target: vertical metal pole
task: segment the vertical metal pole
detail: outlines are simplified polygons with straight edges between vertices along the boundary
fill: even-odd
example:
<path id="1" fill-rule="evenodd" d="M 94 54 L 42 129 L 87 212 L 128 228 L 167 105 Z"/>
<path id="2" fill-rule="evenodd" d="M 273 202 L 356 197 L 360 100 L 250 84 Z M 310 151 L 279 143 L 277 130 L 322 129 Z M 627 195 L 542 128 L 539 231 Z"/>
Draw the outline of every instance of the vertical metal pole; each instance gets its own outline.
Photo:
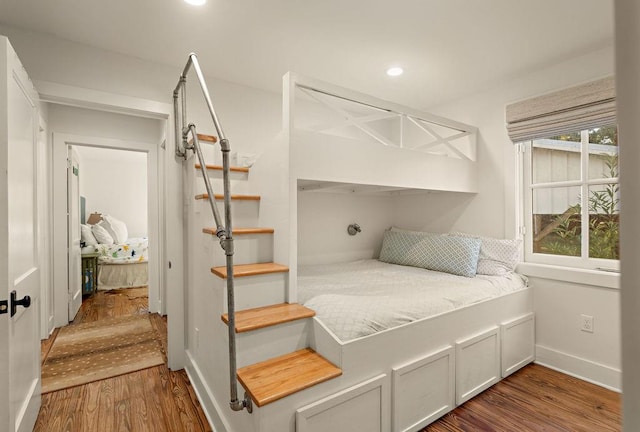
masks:
<path id="1" fill-rule="evenodd" d="M 180 88 L 182 105 L 181 109 L 182 121 L 183 147 L 185 150 L 185 158 L 186 156 L 186 149 L 188 145 L 186 135 L 186 128 L 188 127 L 187 118 L 186 92 L 186 76 L 181 76 L 181 83 Z"/>

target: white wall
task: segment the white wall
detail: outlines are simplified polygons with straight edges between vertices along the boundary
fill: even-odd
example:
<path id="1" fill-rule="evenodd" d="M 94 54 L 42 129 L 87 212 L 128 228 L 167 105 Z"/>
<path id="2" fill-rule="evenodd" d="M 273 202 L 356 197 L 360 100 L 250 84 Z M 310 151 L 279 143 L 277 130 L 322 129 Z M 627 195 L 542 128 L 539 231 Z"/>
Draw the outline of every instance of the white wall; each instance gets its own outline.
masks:
<path id="1" fill-rule="evenodd" d="M 154 63 L 81 44 L 7 26 L 0 25 L 0 34 L 8 36 L 34 81 L 47 81 L 158 101 L 172 103 L 172 94 L 182 69 Z M 219 117 L 233 150 L 248 153 L 260 153 L 265 139 L 273 138 L 281 130 L 281 95 L 227 82 L 207 76 L 206 81 Z M 196 124 L 200 133 L 216 134 L 194 74 L 189 76 L 189 121 Z M 185 51 L 184 58 L 185 64 L 189 53 Z M 204 70 L 205 75 L 210 71 Z"/>
<path id="2" fill-rule="evenodd" d="M 517 185 L 515 148 L 507 136 L 505 125 L 505 106 L 512 102 L 613 74 L 613 52 L 610 47 L 561 62 L 538 71 L 533 71 L 518 78 L 464 99 L 439 107 L 432 111 L 479 127 L 478 158 L 480 170 L 478 195 L 469 197 L 453 194 L 436 194 L 421 200 L 415 200 L 411 197 L 403 197 L 404 224 L 411 228 L 430 230 L 452 229 L 498 237 L 515 237 L 517 228 L 516 206 L 516 191 Z M 538 360 L 553 367 L 614 388 L 620 388 L 620 333 L 619 290 L 570 281 L 571 275 L 564 281 L 548 279 L 544 269 L 536 272 L 536 277 L 529 280 L 534 292 L 537 350 Z M 594 334 L 587 334 L 579 330 L 580 314 L 593 315 L 595 322 Z"/>
<path id="3" fill-rule="evenodd" d="M 298 265 L 308 265 L 332 263 L 374 258 L 379 255 L 384 230 L 388 229 L 393 223 L 394 208 L 392 198 L 381 196 L 367 196 L 319 192 L 298 192 Z M 358 223 L 363 231 L 351 237 L 347 232 L 347 226 L 352 223 Z"/>
<path id="4" fill-rule="evenodd" d="M 91 213 L 96 212 L 106 215 L 110 215 L 124 222 L 127 226 L 129 237 L 144 237 L 148 236 L 147 177 L 147 153 L 80 146 L 74 146 L 81 158 L 80 171 L 80 194 L 86 198 L 86 218 Z"/>

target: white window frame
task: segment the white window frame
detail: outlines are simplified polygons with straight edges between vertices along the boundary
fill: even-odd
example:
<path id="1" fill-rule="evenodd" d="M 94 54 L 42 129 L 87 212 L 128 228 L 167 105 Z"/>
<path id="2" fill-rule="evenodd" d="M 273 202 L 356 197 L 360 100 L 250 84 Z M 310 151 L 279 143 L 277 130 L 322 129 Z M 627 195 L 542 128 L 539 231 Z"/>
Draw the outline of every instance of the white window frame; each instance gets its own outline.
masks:
<path id="1" fill-rule="evenodd" d="M 569 268 L 618 272 L 620 268 L 619 260 L 614 260 L 589 257 L 589 235 L 581 240 L 581 257 L 537 253 L 533 253 L 533 228 L 532 223 L 533 190 L 538 188 L 561 187 L 581 187 L 581 205 L 582 209 L 588 209 L 589 187 L 595 185 L 612 184 L 619 184 L 619 178 L 603 178 L 589 179 L 589 164 L 588 131 L 584 129 L 581 133 L 581 170 L 580 179 L 557 182 L 532 184 L 532 156 L 533 140 L 517 143 L 519 159 L 518 164 L 521 189 L 521 197 L 519 209 L 520 213 L 520 231 L 524 239 L 524 263 L 541 264 Z M 589 211 L 583 211 L 581 215 L 581 227 L 589 227 Z"/>

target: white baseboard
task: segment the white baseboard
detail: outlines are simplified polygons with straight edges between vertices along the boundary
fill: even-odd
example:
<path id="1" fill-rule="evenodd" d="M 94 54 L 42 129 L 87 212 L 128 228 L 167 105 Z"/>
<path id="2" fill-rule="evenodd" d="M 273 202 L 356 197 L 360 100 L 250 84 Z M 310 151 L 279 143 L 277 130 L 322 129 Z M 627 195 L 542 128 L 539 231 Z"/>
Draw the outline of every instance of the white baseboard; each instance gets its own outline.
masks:
<path id="1" fill-rule="evenodd" d="M 566 374 L 617 392 L 621 392 L 622 374 L 620 369 L 617 369 L 575 356 L 568 354 L 546 347 L 540 345 L 536 345 L 536 358 L 535 363 L 542 365 Z"/>
<path id="2" fill-rule="evenodd" d="M 204 412 L 214 432 L 229 432 L 232 430 L 226 421 L 220 415 L 221 409 L 208 385 L 205 382 L 202 374 L 191 354 L 188 349 L 185 353 L 186 363 L 185 370 L 193 387 Z"/>

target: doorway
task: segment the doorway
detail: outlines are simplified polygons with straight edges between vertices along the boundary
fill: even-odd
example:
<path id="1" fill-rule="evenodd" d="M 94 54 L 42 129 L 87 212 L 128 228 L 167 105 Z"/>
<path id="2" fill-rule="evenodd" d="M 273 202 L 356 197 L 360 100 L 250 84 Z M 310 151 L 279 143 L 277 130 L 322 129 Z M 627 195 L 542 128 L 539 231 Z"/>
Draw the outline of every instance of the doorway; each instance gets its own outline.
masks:
<path id="1" fill-rule="evenodd" d="M 77 145 L 71 145 L 72 164 L 68 169 L 68 207 L 75 212 L 69 216 L 69 256 L 69 286 L 70 310 L 68 318 L 70 322 L 75 319 L 80 305 L 72 300 L 78 294 L 85 300 L 99 291 L 113 291 L 149 287 L 149 226 L 147 152 Z M 75 233 L 80 233 L 77 242 L 72 240 Z M 73 186 L 77 178 L 78 184 L 77 191 Z"/>
<path id="2" fill-rule="evenodd" d="M 69 221 L 67 212 L 68 184 L 68 149 L 73 147 L 79 155 L 80 162 L 79 173 L 83 172 L 82 164 L 91 171 L 102 174 L 83 186 L 93 191 L 91 196 L 85 197 L 85 209 L 89 211 L 88 219 L 92 212 L 108 214 L 121 221 L 128 218 L 132 231 L 148 239 L 147 262 L 150 312 L 163 312 L 163 292 L 161 288 L 160 256 L 161 246 L 160 225 L 161 193 L 158 156 L 166 125 L 165 121 L 111 113 L 101 111 L 50 104 L 48 124 L 52 132 L 53 222 L 53 241 L 54 317 L 55 327 L 65 326 L 74 318 L 69 310 L 69 302 L 73 295 L 69 295 L 71 281 L 76 275 L 75 270 L 70 274 L 69 233 Z M 122 217 L 129 212 L 121 205 L 133 194 L 139 194 L 132 197 L 140 201 L 140 193 L 146 200 L 146 205 L 138 215 Z M 131 162 L 138 167 L 135 174 L 126 172 L 125 165 Z M 108 159 L 115 159 L 118 154 L 122 164 L 110 164 Z M 127 184 L 127 176 L 138 179 Z M 140 187 L 140 175 L 147 186 Z M 83 164 L 83 152 L 87 157 Z M 71 134 L 65 131 L 79 132 Z"/>

